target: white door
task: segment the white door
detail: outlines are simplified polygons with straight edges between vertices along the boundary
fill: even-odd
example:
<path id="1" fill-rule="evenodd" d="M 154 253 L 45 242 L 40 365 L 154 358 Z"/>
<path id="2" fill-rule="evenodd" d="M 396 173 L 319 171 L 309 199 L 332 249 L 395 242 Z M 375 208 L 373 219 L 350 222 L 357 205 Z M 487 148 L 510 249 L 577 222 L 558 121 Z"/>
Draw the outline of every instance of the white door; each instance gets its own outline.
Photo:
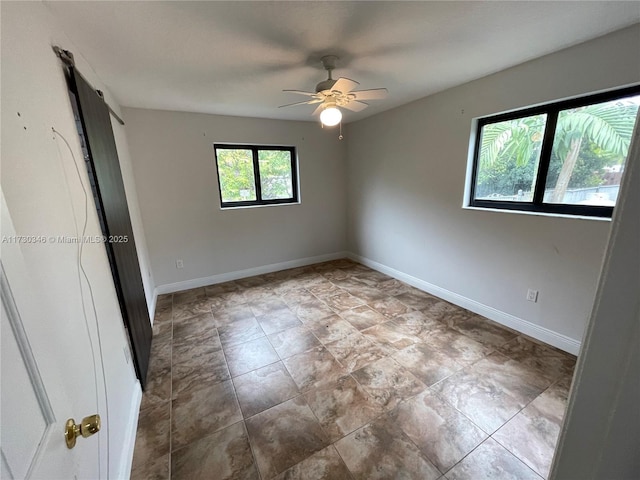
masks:
<path id="1" fill-rule="evenodd" d="M 106 400 L 98 346 L 96 339 L 96 325 L 91 314 L 91 304 L 86 305 L 86 322 L 77 318 L 55 318 L 42 300 L 41 290 L 48 287 L 35 281 L 31 272 L 38 266 L 32 255 L 25 256 L 22 249 L 32 247 L 21 243 L 13 237 L 15 231 L 5 203 L 2 197 L 2 239 L 0 265 L 2 308 L 1 331 L 1 408 L 0 425 L 1 479 L 93 479 L 106 478 L 108 431 L 105 412 Z M 99 413 L 103 419 L 101 431 L 88 438 L 78 438 L 74 449 L 67 448 L 64 436 L 64 427 L 68 418 L 74 418 L 78 423 L 83 417 Z M 71 291 L 81 292 L 80 282 L 81 276 L 77 284 L 65 286 Z M 70 316 L 77 315 L 78 306 L 69 307 Z"/>

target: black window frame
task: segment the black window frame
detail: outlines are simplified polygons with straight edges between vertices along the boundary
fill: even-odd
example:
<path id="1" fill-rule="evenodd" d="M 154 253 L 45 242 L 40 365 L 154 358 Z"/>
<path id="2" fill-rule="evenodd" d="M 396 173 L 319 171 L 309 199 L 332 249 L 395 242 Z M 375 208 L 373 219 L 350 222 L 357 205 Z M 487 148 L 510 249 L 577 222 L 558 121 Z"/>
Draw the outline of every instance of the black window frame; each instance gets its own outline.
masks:
<path id="1" fill-rule="evenodd" d="M 566 100 L 553 102 L 545 104 L 481 118 L 478 119 L 476 128 L 469 202 L 468 206 L 491 209 L 519 211 L 548 214 L 556 214 L 591 217 L 611 218 L 615 206 L 604 206 L 544 203 L 543 201 L 558 117 L 560 111 L 609 101 L 613 101 L 640 94 L 640 84 L 599 93 L 585 95 Z M 480 152 L 482 129 L 485 125 L 532 116 L 547 113 L 547 119 L 541 147 L 540 158 L 532 201 L 528 202 L 497 200 L 481 200 L 475 198 L 476 185 Z"/>
<path id="2" fill-rule="evenodd" d="M 214 155 L 218 185 L 218 189 L 221 208 L 273 205 L 286 204 L 295 204 L 299 203 L 298 173 L 297 164 L 297 155 L 295 146 L 285 146 L 263 145 L 214 143 Z M 220 176 L 217 152 L 222 149 L 227 150 L 252 150 L 252 155 L 256 200 L 239 201 L 227 202 L 223 201 L 220 180 Z M 289 151 L 291 160 L 292 192 L 292 197 L 280 199 L 262 199 L 262 194 L 258 152 L 260 150 L 283 151 Z"/>

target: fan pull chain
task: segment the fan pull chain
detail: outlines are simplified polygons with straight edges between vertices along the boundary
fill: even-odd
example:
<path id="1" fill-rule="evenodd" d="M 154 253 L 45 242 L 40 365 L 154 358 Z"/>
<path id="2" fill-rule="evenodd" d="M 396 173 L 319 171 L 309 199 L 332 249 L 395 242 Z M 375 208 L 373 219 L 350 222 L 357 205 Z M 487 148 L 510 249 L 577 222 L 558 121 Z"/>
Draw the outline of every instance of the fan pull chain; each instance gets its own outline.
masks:
<path id="1" fill-rule="evenodd" d="M 344 136 L 343 138 L 342 129 L 342 123 L 341 120 L 339 126 L 340 130 L 339 137 L 338 136 L 339 140 L 343 140 Z"/>

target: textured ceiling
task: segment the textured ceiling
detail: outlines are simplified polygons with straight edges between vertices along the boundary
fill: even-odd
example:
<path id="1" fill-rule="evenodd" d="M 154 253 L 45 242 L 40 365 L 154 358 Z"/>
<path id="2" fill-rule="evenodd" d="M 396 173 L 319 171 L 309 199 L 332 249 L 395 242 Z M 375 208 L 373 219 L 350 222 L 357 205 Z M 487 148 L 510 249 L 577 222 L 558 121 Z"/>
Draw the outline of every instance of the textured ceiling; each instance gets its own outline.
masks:
<path id="1" fill-rule="evenodd" d="M 388 99 L 368 102 L 371 106 L 359 113 L 345 112 L 345 122 L 356 120 L 610 32 L 640 21 L 640 2 L 527 2 L 323 2 L 189 2 L 45 1 L 65 31 L 122 106 L 283 119 L 312 120 L 313 104 L 279 109 L 280 105 L 304 99 L 298 95 L 282 93 L 283 89 L 311 90 L 326 76 L 319 59 L 327 53 L 341 57 L 333 77 L 345 76 L 360 82 L 360 89 L 386 87 L 389 91 Z"/>

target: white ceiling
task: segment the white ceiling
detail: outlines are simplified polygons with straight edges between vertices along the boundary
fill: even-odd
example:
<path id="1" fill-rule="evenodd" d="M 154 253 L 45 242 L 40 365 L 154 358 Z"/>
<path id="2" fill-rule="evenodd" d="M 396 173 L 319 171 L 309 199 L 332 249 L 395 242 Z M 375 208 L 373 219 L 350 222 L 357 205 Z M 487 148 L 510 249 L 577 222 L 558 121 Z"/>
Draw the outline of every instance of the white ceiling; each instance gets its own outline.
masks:
<path id="1" fill-rule="evenodd" d="M 322 1 L 278 2 L 221 2 L 45 1 L 66 32 L 122 106 L 270 118 L 312 120 L 313 104 L 279 109 L 279 105 L 300 101 L 305 97 L 283 93 L 283 89 L 313 90 L 316 84 L 327 77 L 319 60 L 322 55 L 335 54 L 341 57 L 333 77 L 345 76 L 360 82 L 360 89 L 386 87 L 389 91 L 388 99 L 370 102 L 370 106 L 360 113 L 346 112 L 345 122 L 357 120 L 465 82 L 602 35 L 640 21 L 640 2 L 593 1 L 555 2 L 528 1 L 506 2 L 451 1 L 447 2 L 326 2 Z"/>

